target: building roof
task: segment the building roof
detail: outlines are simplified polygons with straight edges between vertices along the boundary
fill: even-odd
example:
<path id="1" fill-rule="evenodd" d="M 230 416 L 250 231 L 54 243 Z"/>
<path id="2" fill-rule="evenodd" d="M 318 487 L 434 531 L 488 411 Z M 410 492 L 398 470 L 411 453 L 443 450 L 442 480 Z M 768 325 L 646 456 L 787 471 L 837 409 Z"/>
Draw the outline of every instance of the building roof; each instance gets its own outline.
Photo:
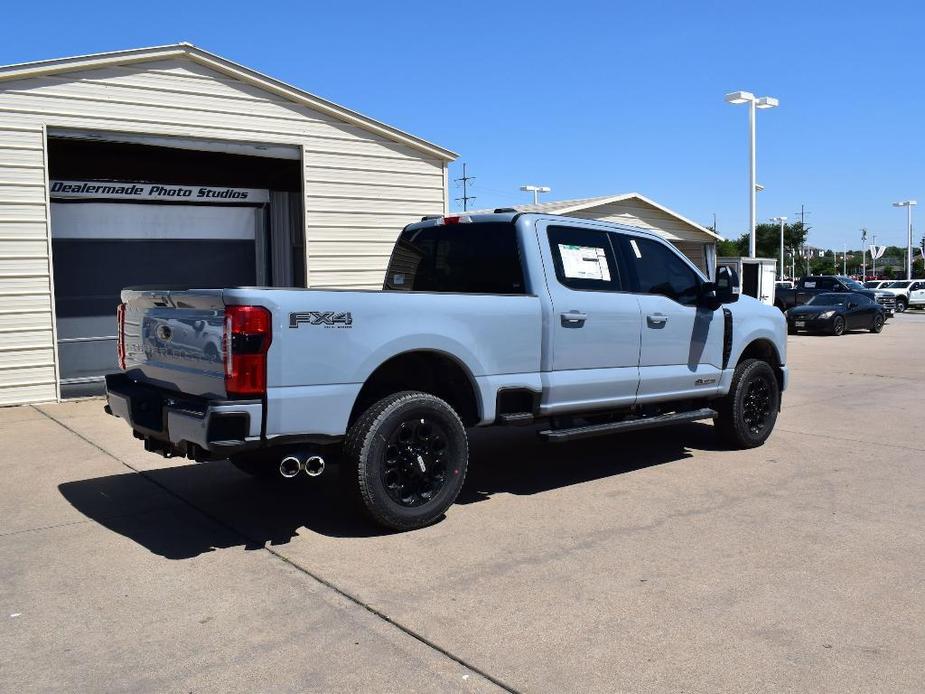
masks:
<path id="1" fill-rule="evenodd" d="M 452 161 L 458 157 L 457 153 L 365 116 L 349 109 L 202 49 L 189 43 L 184 42 L 174 44 L 23 63 L 0 67 L 0 82 L 5 81 L 117 65 L 121 65 L 184 57 L 264 90 L 366 129 L 391 140 L 400 142 L 445 161 Z"/>
<path id="2" fill-rule="evenodd" d="M 520 212 L 529 212 L 564 215 L 580 211 L 585 211 L 597 207 L 633 199 L 639 200 L 673 217 L 700 232 L 708 235 L 717 240 L 722 240 L 722 237 L 709 229 L 646 197 L 635 192 L 621 194 L 555 201 L 543 202 L 535 204 L 514 205 L 510 207 Z M 476 210 L 469 213 L 481 213 L 489 212 L 493 210 Z"/>

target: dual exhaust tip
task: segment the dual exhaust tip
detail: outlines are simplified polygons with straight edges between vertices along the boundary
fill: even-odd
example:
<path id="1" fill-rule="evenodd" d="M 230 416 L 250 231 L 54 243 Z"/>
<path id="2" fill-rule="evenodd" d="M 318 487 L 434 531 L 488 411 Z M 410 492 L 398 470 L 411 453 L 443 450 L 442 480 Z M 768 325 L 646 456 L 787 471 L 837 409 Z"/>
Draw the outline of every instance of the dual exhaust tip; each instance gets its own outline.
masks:
<path id="1" fill-rule="evenodd" d="M 318 477 L 324 472 L 325 466 L 325 462 L 322 457 L 315 455 L 307 457 L 304 461 L 295 455 L 291 455 L 283 458 L 280 463 L 279 470 L 282 477 L 289 479 L 296 477 L 303 470 L 308 477 Z"/>

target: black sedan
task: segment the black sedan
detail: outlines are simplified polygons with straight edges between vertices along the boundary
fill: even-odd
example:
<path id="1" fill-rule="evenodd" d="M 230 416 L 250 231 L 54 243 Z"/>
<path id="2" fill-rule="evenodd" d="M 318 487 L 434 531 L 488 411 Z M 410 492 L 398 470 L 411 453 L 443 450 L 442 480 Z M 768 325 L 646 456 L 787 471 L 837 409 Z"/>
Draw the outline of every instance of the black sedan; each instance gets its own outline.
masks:
<path id="1" fill-rule="evenodd" d="M 859 293 L 824 293 L 813 296 L 807 304 L 790 308 L 786 313 L 789 333 L 794 334 L 802 330 L 810 332 L 823 332 L 839 336 L 849 329 L 866 329 L 878 334 L 882 330 L 886 317 L 883 307 L 867 296 Z"/>

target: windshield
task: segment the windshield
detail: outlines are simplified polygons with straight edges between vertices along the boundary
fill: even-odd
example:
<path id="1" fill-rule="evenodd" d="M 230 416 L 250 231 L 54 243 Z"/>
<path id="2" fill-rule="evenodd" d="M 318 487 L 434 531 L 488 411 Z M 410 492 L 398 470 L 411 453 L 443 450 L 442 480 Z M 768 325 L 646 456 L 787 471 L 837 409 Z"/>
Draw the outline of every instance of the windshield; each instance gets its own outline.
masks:
<path id="1" fill-rule="evenodd" d="M 829 293 L 827 294 L 819 294 L 811 298 L 806 305 L 825 306 L 847 306 L 847 297 L 843 294 L 835 294 Z"/>
<path id="2" fill-rule="evenodd" d="M 886 288 L 895 289 L 905 289 L 910 285 L 910 281 L 896 281 L 886 285 Z"/>

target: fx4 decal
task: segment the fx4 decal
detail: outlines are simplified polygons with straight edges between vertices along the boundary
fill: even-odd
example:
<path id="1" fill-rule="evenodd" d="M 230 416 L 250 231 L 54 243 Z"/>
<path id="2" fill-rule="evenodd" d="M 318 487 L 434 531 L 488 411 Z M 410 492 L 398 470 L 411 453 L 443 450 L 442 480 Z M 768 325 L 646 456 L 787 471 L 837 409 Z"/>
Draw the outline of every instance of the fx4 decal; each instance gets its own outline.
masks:
<path id="1" fill-rule="evenodd" d="M 290 313 L 289 320 L 289 328 L 297 328 L 303 324 L 315 326 L 334 327 L 352 327 L 352 314 L 348 312 L 316 311 L 309 311 L 307 312 L 298 312 Z"/>

